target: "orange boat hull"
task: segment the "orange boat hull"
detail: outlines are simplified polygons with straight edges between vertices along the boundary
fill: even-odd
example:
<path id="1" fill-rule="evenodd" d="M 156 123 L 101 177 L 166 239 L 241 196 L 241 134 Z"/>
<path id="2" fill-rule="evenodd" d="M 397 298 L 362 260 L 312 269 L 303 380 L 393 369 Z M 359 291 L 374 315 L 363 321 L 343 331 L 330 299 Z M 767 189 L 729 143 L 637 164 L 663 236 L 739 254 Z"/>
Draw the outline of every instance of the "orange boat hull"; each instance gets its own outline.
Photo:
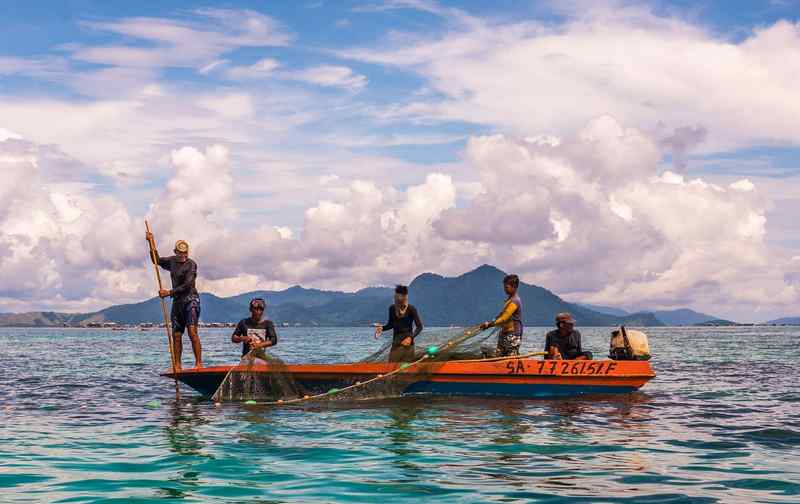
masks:
<path id="1" fill-rule="evenodd" d="M 473 395 L 533 398 L 572 396 L 603 393 L 628 393 L 637 390 L 655 376 L 649 361 L 548 361 L 529 358 L 509 358 L 499 360 L 434 362 L 415 365 L 393 376 L 392 380 L 403 384 L 402 394 Z M 399 363 L 347 363 L 343 364 L 291 364 L 281 368 L 280 372 L 290 376 L 310 394 L 324 392 L 332 388 L 341 388 L 397 370 Z M 175 374 L 167 373 L 162 376 L 177 379 L 206 396 L 212 395 L 230 370 L 237 366 L 215 366 L 199 369 L 186 369 Z M 268 365 L 257 365 L 247 369 L 258 374 L 276 372 Z"/>

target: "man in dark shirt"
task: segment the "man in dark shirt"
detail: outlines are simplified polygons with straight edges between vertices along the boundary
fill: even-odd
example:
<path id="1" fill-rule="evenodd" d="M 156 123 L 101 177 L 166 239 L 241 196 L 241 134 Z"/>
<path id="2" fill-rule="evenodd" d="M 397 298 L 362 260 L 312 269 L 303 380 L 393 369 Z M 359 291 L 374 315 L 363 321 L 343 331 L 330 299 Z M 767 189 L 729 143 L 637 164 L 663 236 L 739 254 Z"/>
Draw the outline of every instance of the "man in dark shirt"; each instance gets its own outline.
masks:
<path id="1" fill-rule="evenodd" d="M 249 307 L 251 315 L 249 318 L 242 319 L 237 325 L 231 337 L 231 341 L 236 344 L 243 343 L 242 356 L 247 356 L 252 351 L 254 357 L 261 359 L 266 362 L 267 359 L 263 349 L 277 344 L 277 336 L 273 322 L 268 319 L 262 319 L 265 311 L 266 304 L 264 299 L 260 298 L 255 298 L 250 301 Z"/>
<path id="2" fill-rule="evenodd" d="M 566 360 L 591 360 L 592 356 L 591 352 L 586 352 L 582 350 L 580 332 L 574 329 L 575 321 L 569 313 L 559 313 L 556 317 L 556 325 L 558 329 L 547 333 L 544 351 L 547 353 L 545 359 Z"/>
<path id="3" fill-rule="evenodd" d="M 173 346 L 177 370 L 181 370 L 182 339 L 184 331 L 188 331 L 195 359 L 195 367 L 202 368 L 202 349 L 197 329 L 200 315 L 200 299 L 195 284 L 197 276 L 197 264 L 188 257 L 189 245 L 185 240 L 177 240 L 174 250 L 175 256 L 161 258 L 155 250 L 155 258 L 159 266 L 170 272 L 172 286 L 172 290 L 162 289 L 158 292 L 161 298 L 172 297 L 171 322 L 173 337 Z M 147 240 L 152 240 L 152 233 L 146 233 Z"/>
<path id="4" fill-rule="evenodd" d="M 414 360 L 415 355 L 414 340 L 424 328 L 416 307 L 408 303 L 408 286 L 398 285 L 395 290 L 395 303 L 388 308 L 388 320 L 385 326 L 376 325 L 375 334 L 376 340 L 386 330 L 393 329 L 393 339 L 388 362 L 408 362 Z"/>

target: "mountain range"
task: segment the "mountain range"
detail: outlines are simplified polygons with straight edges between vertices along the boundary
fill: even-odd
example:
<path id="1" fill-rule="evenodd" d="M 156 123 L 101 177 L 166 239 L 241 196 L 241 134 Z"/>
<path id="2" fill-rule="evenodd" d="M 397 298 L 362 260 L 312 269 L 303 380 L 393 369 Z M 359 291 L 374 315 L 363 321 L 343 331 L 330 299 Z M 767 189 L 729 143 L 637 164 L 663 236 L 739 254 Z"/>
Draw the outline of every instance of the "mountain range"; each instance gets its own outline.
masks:
<path id="1" fill-rule="evenodd" d="M 312 289 L 296 286 L 280 291 L 256 291 L 223 298 L 209 293 L 201 293 L 201 321 L 206 322 L 235 322 L 247 316 L 249 300 L 254 297 L 266 298 L 268 317 L 279 323 L 328 326 L 357 326 L 386 321 L 388 306 L 392 303 L 393 289 L 386 287 L 369 287 L 353 293 Z M 424 273 L 415 278 L 409 286 L 411 301 L 419 310 L 425 324 L 431 326 L 469 325 L 490 319 L 498 313 L 503 303 L 502 279 L 505 273 L 489 264 L 455 277 L 446 277 L 431 273 Z M 627 313 L 622 310 L 569 303 L 545 288 L 522 282 L 518 293 L 523 301 L 524 322 L 529 326 L 551 326 L 556 312 L 570 311 L 580 326 L 612 326 L 621 324 L 638 326 L 688 325 L 717 318 L 688 310 Z M 18 314 L 0 314 L 0 326 L 56 326 L 111 322 L 122 324 L 161 323 L 163 319 L 158 297 L 138 303 L 112 306 L 96 312 L 79 314 L 73 313 L 41 312 Z"/>
<path id="2" fill-rule="evenodd" d="M 800 325 L 800 317 L 785 317 L 769 321 L 767 324 L 776 325 Z"/>
<path id="3" fill-rule="evenodd" d="M 672 310 L 641 310 L 634 312 L 630 312 L 620 308 L 586 304 L 582 305 L 596 311 L 612 315 L 621 316 L 631 315 L 637 313 L 651 313 L 666 326 L 688 326 L 706 323 L 711 321 L 722 320 L 718 317 L 685 308 Z"/>

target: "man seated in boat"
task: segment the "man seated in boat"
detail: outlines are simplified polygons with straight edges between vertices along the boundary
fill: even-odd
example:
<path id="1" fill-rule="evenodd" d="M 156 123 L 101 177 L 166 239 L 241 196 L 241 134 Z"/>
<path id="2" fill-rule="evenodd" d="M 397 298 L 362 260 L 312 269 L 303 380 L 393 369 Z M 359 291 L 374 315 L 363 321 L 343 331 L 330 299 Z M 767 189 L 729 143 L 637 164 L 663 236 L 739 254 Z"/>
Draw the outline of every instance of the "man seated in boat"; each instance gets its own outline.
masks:
<path id="1" fill-rule="evenodd" d="M 248 356 L 259 359 L 258 363 L 266 363 L 267 359 L 264 348 L 273 346 L 277 344 L 277 336 L 274 324 L 270 319 L 263 318 L 265 310 L 266 304 L 265 300 L 261 298 L 255 298 L 250 301 L 249 308 L 251 316 L 240 321 L 237 325 L 231 337 L 232 342 L 238 344 L 243 344 L 242 353 L 243 358 Z"/>
<path id="2" fill-rule="evenodd" d="M 592 360 L 593 357 L 591 353 L 582 349 L 581 338 L 580 332 L 574 329 L 575 321 L 570 313 L 558 313 L 555 319 L 557 329 L 547 333 L 544 351 L 546 352 L 545 359 L 564 360 Z"/>
<path id="3" fill-rule="evenodd" d="M 423 325 L 417 309 L 409 304 L 408 287 L 403 285 L 396 285 L 393 304 L 388 309 L 388 320 L 386 326 L 375 325 L 375 339 L 379 338 L 384 330 L 393 329 L 393 339 L 388 362 L 409 362 L 415 359 L 414 339 L 423 331 Z"/>
<path id="4" fill-rule="evenodd" d="M 198 333 L 198 325 L 200 313 L 200 298 L 195 285 L 197 274 L 197 263 L 188 257 L 189 251 L 189 244 L 183 240 L 177 240 L 174 249 L 174 256 L 160 257 L 156 249 L 152 258 L 158 266 L 170 272 L 172 286 L 172 290 L 162 289 L 158 292 L 161 298 L 172 297 L 171 324 L 173 335 L 173 351 L 176 361 L 176 369 L 181 370 L 182 340 L 184 331 L 188 332 L 194 355 L 196 368 L 202 368 L 202 348 Z M 152 233 L 146 232 L 146 239 L 151 242 L 153 238 Z"/>
<path id="5" fill-rule="evenodd" d="M 517 293 L 519 286 L 519 276 L 512 274 L 504 277 L 503 282 L 504 291 L 507 297 L 502 311 L 494 320 L 484 322 L 481 326 L 482 330 L 495 326 L 500 327 L 500 333 L 498 339 L 496 353 L 498 357 L 519 355 L 519 350 L 523 332 L 522 309 L 522 303 L 520 298 Z"/>

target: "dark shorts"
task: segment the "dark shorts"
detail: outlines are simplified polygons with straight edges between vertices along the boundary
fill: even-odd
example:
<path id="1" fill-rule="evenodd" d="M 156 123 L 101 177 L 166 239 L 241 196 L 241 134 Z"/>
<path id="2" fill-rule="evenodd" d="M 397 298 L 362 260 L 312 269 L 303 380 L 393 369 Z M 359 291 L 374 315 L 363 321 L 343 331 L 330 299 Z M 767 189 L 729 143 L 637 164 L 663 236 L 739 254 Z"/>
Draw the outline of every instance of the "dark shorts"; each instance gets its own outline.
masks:
<path id="1" fill-rule="evenodd" d="M 413 337 L 411 333 L 401 333 L 399 334 L 394 334 L 389 356 L 389 362 L 409 362 L 414 360 L 415 354 L 415 350 L 413 341 Z M 404 346 L 400 343 L 408 337 L 412 337 L 412 344 L 409 346 Z"/>
<path id="2" fill-rule="evenodd" d="M 173 333 L 177 332 L 183 334 L 187 327 L 192 326 L 197 326 L 199 321 L 200 311 L 201 311 L 199 299 L 192 299 L 184 301 L 173 301 L 171 313 L 171 323 Z"/>
<path id="3" fill-rule="evenodd" d="M 393 345 L 390 351 L 389 358 L 389 362 L 410 362 L 415 360 L 415 348 L 413 344 L 409 346 L 396 345 L 396 346 Z"/>
<path id="4" fill-rule="evenodd" d="M 498 337 L 498 342 L 496 352 L 497 357 L 509 356 L 515 356 L 519 355 L 519 351 L 521 344 L 521 330 L 520 333 L 509 333 L 503 332 Z"/>

